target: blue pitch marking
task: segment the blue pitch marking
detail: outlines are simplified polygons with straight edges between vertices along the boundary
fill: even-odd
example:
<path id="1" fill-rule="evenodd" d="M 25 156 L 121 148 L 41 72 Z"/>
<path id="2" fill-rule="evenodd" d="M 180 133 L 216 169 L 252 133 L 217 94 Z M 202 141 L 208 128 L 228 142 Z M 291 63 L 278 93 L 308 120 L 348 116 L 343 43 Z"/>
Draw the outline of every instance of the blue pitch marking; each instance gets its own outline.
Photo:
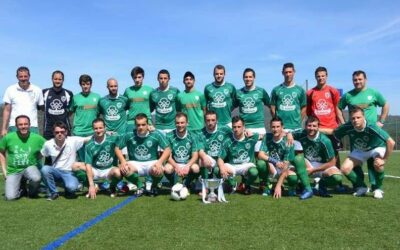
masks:
<path id="1" fill-rule="evenodd" d="M 103 220 L 126 205 L 133 201 L 138 197 L 134 196 L 131 196 L 119 204 L 109 209 L 91 220 L 83 224 L 77 228 L 67 233 L 49 244 L 43 247 L 42 250 L 48 250 L 55 249 L 63 245 L 63 244 L 77 235 L 85 231 L 99 222 Z"/>

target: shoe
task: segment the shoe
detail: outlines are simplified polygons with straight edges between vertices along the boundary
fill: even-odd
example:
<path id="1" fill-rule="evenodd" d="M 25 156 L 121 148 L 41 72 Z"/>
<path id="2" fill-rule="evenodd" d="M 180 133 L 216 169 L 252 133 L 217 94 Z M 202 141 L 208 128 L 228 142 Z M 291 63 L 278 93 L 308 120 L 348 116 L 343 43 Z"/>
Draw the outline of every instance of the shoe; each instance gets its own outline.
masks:
<path id="1" fill-rule="evenodd" d="M 66 190 L 65 194 L 65 198 L 68 199 L 76 199 L 77 197 L 76 193 L 74 192 L 67 192 Z"/>
<path id="2" fill-rule="evenodd" d="M 300 196 L 300 198 L 299 196 L 300 200 L 303 200 L 311 198 L 313 195 L 313 194 L 312 190 L 308 191 L 309 190 L 304 190 Z"/>
<path id="3" fill-rule="evenodd" d="M 110 198 L 115 198 L 117 195 L 116 187 L 112 188 L 110 188 Z"/>
<path id="4" fill-rule="evenodd" d="M 376 199 L 382 199 L 383 197 L 383 193 L 384 193 L 381 189 L 377 189 L 373 191 L 373 197 Z"/>
<path id="5" fill-rule="evenodd" d="M 335 189 L 337 193 L 345 193 L 346 191 L 346 187 L 341 184 L 337 185 Z"/>
<path id="6" fill-rule="evenodd" d="M 47 199 L 47 201 L 51 201 L 56 200 L 59 196 L 59 194 L 57 193 L 52 193 Z"/>
<path id="7" fill-rule="evenodd" d="M 288 191 L 288 195 L 289 197 L 293 197 L 297 195 L 295 194 L 297 194 L 295 189 L 289 189 Z"/>
<path id="8" fill-rule="evenodd" d="M 149 193 L 151 197 L 153 197 L 158 196 L 159 192 L 159 191 L 158 187 L 152 187 Z"/>
<path id="9" fill-rule="evenodd" d="M 265 197 L 270 196 L 271 192 L 272 191 L 268 188 L 265 188 L 263 192 L 262 191 L 262 196 L 267 196 Z"/>
<path id="10" fill-rule="evenodd" d="M 139 188 L 138 190 L 137 188 L 136 195 L 138 197 L 139 197 L 143 195 L 144 193 L 144 189 L 143 188 Z"/>
<path id="11" fill-rule="evenodd" d="M 358 187 L 357 189 L 356 187 L 356 192 L 353 193 L 354 196 L 359 197 L 365 196 L 368 191 L 368 188 L 366 187 Z"/>
<path id="12" fill-rule="evenodd" d="M 244 195 L 250 195 L 252 193 L 251 186 L 250 185 L 246 185 L 245 188 L 244 193 L 243 191 Z"/>
<path id="13" fill-rule="evenodd" d="M 326 187 L 320 186 L 319 185 L 318 192 L 319 196 L 322 197 L 328 198 L 332 198 L 332 197 L 328 192 Z"/>
<path id="14" fill-rule="evenodd" d="M 259 184 L 259 189 L 260 193 L 264 194 L 262 193 L 265 191 L 266 187 L 266 182 L 265 181 L 261 181 Z"/>
<path id="15" fill-rule="evenodd" d="M 236 191 L 242 193 L 245 191 L 246 187 L 244 183 L 243 182 L 241 183 L 237 186 Z"/>

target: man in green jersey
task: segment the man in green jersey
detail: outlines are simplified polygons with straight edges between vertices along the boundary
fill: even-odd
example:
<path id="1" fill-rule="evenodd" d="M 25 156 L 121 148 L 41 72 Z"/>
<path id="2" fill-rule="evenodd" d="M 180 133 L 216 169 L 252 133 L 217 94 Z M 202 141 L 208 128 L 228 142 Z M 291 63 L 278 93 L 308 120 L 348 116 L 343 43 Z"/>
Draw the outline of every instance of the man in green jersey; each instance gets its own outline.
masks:
<path id="1" fill-rule="evenodd" d="M 150 195 L 157 196 L 157 186 L 163 176 L 164 170 L 163 164 L 169 158 L 171 151 L 169 144 L 164 135 L 157 130 L 149 131 L 148 118 L 144 113 L 139 113 L 135 119 L 135 123 L 136 129 L 122 136 L 120 144 L 117 148 L 118 150 L 126 146 L 128 151 L 129 161 L 121 160 L 120 165 L 120 169 L 123 176 L 138 187 L 138 191 L 137 195 L 141 195 L 143 192 L 143 185 L 138 176 L 151 176 L 153 180 Z M 164 151 L 159 158 L 159 147 Z"/>
<path id="2" fill-rule="evenodd" d="M 70 114 L 73 115 L 73 127 L 72 134 L 76 136 L 86 137 L 92 135 L 93 133 L 92 123 L 94 119 L 96 119 L 98 115 L 98 108 L 97 106 L 101 96 L 95 93 L 91 92 L 92 82 L 92 78 L 88 75 L 85 74 L 80 76 L 79 81 L 82 91 L 79 93 L 73 96 L 72 102 L 70 106 Z M 83 146 L 78 152 L 78 156 L 80 161 L 84 161 L 85 157 L 85 151 Z"/>
<path id="3" fill-rule="evenodd" d="M 364 196 L 368 191 L 362 175 L 358 174 L 353 170 L 357 167 L 360 168 L 364 162 L 367 162 L 368 168 L 368 173 L 370 178 L 371 190 L 373 193 L 374 198 L 381 199 L 383 196 L 382 186 L 384 177 L 384 165 L 394 148 L 395 142 L 388 134 L 375 123 L 369 123 L 366 119 L 363 109 L 355 106 L 350 112 L 350 116 L 351 122 L 342 125 L 333 131 L 334 136 L 340 139 L 347 135 L 349 136 L 352 147 L 352 151 L 344 161 L 341 166 L 341 171 L 352 183 L 356 191 L 353 196 Z"/>
<path id="4" fill-rule="evenodd" d="M 225 67 L 222 65 L 216 65 L 213 72 L 214 76 L 214 81 L 206 86 L 204 90 L 204 94 L 207 104 L 207 110 L 212 110 L 216 112 L 218 116 L 218 120 L 219 124 L 223 125 L 227 125 L 232 128 L 231 119 L 231 113 L 234 108 L 234 101 L 236 98 L 236 89 L 233 84 L 225 81 Z"/>
<path id="5" fill-rule="evenodd" d="M 106 134 L 105 123 L 102 118 L 96 118 L 92 123 L 94 134 L 91 140 L 87 144 L 85 148 L 85 166 L 78 165 L 81 169 L 86 171 L 89 186 L 89 190 L 87 196 L 88 198 L 95 199 L 97 190 L 96 186 L 94 182 L 96 180 L 106 179 L 111 181 L 110 188 L 111 193 L 110 196 L 115 198 L 116 192 L 116 185 L 121 178 L 121 173 L 118 167 L 118 160 L 122 161 L 124 158 L 121 152 L 116 150 L 118 141 L 116 136 L 108 135 Z"/>
<path id="6" fill-rule="evenodd" d="M 340 100 L 339 105 L 339 109 L 344 110 L 347 106 L 350 111 L 356 107 L 359 107 L 364 110 L 365 115 L 366 119 L 370 124 L 375 123 L 382 128 L 389 112 L 389 105 L 383 95 L 377 91 L 366 86 L 367 81 L 367 77 L 364 71 L 359 70 L 354 72 L 352 76 L 354 87 L 354 89 L 344 94 Z M 381 114 L 378 120 L 377 115 L 377 107 L 382 107 Z"/>
<path id="7" fill-rule="evenodd" d="M 178 89 L 169 85 L 170 77 L 170 73 L 165 69 L 159 70 L 158 77 L 159 87 L 151 92 L 150 97 L 150 103 L 151 111 L 155 111 L 155 128 L 159 130 L 165 134 L 171 131 L 175 128 L 175 117 L 176 113 L 177 97 L 179 93 Z"/>
<path id="8" fill-rule="evenodd" d="M 244 194 L 248 195 L 251 194 L 251 184 L 258 178 L 258 172 L 255 165 L 254 148 L 260 136 L 256 133 L 249 137 L 245 137 L 245 127 L 243 119 L 238 116 L 232 117 L 232 128 L 233 132 L 224 140 L 222 147 L 219 153 L 217 162 L 221 176 L 225 179 L 239 175 L 245 176 L 245 187 Z"/>
<path id="9" fill-rule="evenodd" d="M 331 197 L 327 191 L 327 187 L 334 187 L 342 184 L 342 175 L 336 164 L 335 152 L 331 140 L 324 134 L 319 132 L 319 119 L 314 116 L 309 116 L 306 121 L 306 129 L 301 132 L 293 133 L 294 138 L 302 144 L 308 174 L 312 177 L 319 181 L 318 190 L 321 197 Z"/>
<path id="10" fill-rule="evenodd" d="M 109 94 L 101 98 L 98 104 L 99 113 L 101 114 L 104 120 L 106 126 L 107 134 L 123 135 L 126 131 L 127 116 L 126 113 L 129 107 L 129 101 L 127 97 L 119 94 L 118 91 L 118 82 L 115 78 L 111 78 L 107 80 L 107 87 Z"/>
<path id="11" fill-rule="evenodd" d="M 131 76 L 134 82 L 134 85 L 129 87 L 125 90 L 124 94 L 129 100 L 130 106 L 129 106 L 127 127 L 127 131 L 129 132 L 133 131 L 135 123 L 135 118 L 137 114 L 142 113 L 146 114 L 148 118 L 148 124 L 152 125 L 150 107 L 150 95 L 153 90 L 150 86 L 144 85 L 143 84 L 145 73 L 142 67 L 136 66 L 131 70 Z"/>
<path id="12" fill-rule="evenodd" d="M 204 179 L 208 179 L 210 173 L 219 176 L 219 170 L 217 166 L 217 161 L 219 153 L 222 147 L 224 141 L 232 131 L 228 126 L 224 126 L 218 125 L 217 115 L 215 111 L 208 110 L 205 115 L 205 122 L 206 126 L 202 129 L 200 134 L 198 135 L 200 144 L 199 156 L 199 160 L 201 176 Z"/>
<path id="13" fill-rule="evenodd" d="M 21 180 L 24 179 L 29 181 L 28 195 L 32 198 L 37 197 L 41 178 L 41 174 L 37 167 L 40 163 L 40 151 L 46 140 L 41 136 L 35 133 L 30 133 L 30 118 L 25 115 L 20 115 L 15 118 L 15 123 L 17 128 L 17 132 L 10 132 L 3 137 L 0 141 L 0 159 L 3 176 L 5 179 L 5 200 L 13 200 L 18 199 L 21 195 Z"/>
<path id="14" fill-rule="evenodd" d="M 183 82 L 185 86 L 185 90 L 179 93 L 177 98 L 178 104 L 178 110 L 188 115 L 188 130 L 197 132 L 201 130 L 204 126 L 204 116 L 206 105 L 205 99 L 203 93 L 198 91 L 194 88 L 195 80 L 195 75 L 189 71 L 184 73 Z"/>
<path id="15" fill-rule="evenodd" d="M 173 173 L 175 172 L 181 178 L 185 179 L 184 184 L 185 186 L 189 187 L 192 181 L 198 177 L 199 173 L 199 166 L 197 163 L 198 158 L 199 142 L 197 137 L 195 133 L 187 130 L 188 119 L 186 113 L 178 112 L 175 119 L 176 129 L 168 133 L 166 137 L 168 141 L 171 148 L 171 155 L 168 160 L 168 162 L 165 166 L 165 173 L 169 180 L 172 185 L 174 185 Z"/>
<path id="16" fill-rule="evenodd" d="M 271 97 L 271 111 L 272 117 L 279 116 L 284 122 L 284 127 L 286 132 L 300 130 L 302 129 L 302 122 L 306 114 L 306 95 L 305 91 L 302 87 L 295 84 L 294 78 L 295 72 L 295 68 L 293 63 L 285 63 L 282 70 L 282 74 L 284 77 L 284 82 L 277 86 L 272 90 Z M 296 151 L 301 151 L 301 144 L 298 142 L 296 140 L 294 145 Z"/>
<path id="17" fill-rule="evenodd" d="M 303 154 L 294 155 L 294 150 L 293 146 L 287 146 L 287 138 L 283 129 L 284 125 L 281 118 L 277 117 L 273 117 L 270 122 L 271 134 L 266 135 L 263 140 L 259 154 L 259 159 L 266 161 L 269 163 L 267 168 L 259 168 L 259 176 L 261 180 L 266 181 L 267 184 L 262 195 L 266 196 L 270 195 L 268 174 L 273 177 L 278 177 L 278 181 L 275 187 L 274 194 L 274 198 L 280 198 L 282 194 L 282 186 L 285 179 L 287 179 L 289 190 L 289 196 L 293 196 L 296 194 L 295 190 L 299 178 L 301 183 L 304 187 L 304 190 L 300 196 L 301 201 L 312 197 L 313 193 L 311 188 Z"/>

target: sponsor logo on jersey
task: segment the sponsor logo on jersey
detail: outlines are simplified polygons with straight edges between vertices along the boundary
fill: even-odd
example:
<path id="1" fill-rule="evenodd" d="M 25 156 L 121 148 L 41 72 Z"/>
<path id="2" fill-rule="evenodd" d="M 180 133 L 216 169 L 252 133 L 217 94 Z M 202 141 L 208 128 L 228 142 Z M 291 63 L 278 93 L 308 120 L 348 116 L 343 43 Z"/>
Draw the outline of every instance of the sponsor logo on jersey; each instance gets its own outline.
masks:
<path id="1" fill-rule="evenodd" d="M 105 119 L 109 121 L 115 121 L 120 120 L 121 117 L 119 113 L 118 112 L 118 108 L 116 106 L 112 105 L 107 108 L 106 113 Z"/>
<path id="2" fill-rule="evenodd" d="M 255 100 L 251 97 L 247 97 L 243 100 L 243 104 L 242 111 L 244 113 L 253 113 L 257 112 L 257 107 L 255 105 Z"/>
<path id="3" fill-rule="evenodd" d="M 316 115 L 327 115 L 331 113 L 331 109 L 328 106 L 328 104 L 325 99 L 319 99 L 316 104 L 316 108 L 318 108 L 314 111 Z"/>
<path id="4" fill-rule="evenodd" d="M 218 108 L 222 108 L 226 107 L 227 104 L 226 104 L 225 100 L 226 96 L 222 93 L 221 92 L 217 92 L 213 97 L 213 99 L 211 103 L 211 107 Z"/>
<path id="5" fill-rule="evenodd" d="M 322 159 L 318 154 L 318 153 L 314 147 L 312 146 L 308 146 L 308 148 L 307 146 L 305 150 L 304 153 L 305 151 L 305 156 L 309 161 L 320 162 L 322 161 Z"/>
<path id="6" fill-rule="evenodd" d="M 148 149 L 145 145 L 139 145 L 139 146 L 135 148 L 134 154 L 135 158 L 141 161 L 146 161 L 151 159 L 151 154 L 149 154 Z"/>
<path id="7" fill-rule="evenodd" d="M 29 148 L 25 150 L 26 149 L 20 148 L 17 144 L 14 148 L 14 152 L 15 156 L 12 163 L 15 166 L 19 166 L 28 165 L 29 163 L 29 157 L 31 153 L 31 147 L 27 147 Z"/>
<path id="8" fill-rule="evenodd" d="M 187 147 L 183 146 L 179 146 L 175 149 L 177 150 L 174 150 L 175 156 L 174 158 L 177 163 L 187 163 L 189 159 L 189 150 Z"/>
<path id="9" fill-rule="evenodd" d="M 164 97 L 160 99 L 157 104 L 157 108 L 156 108 L 158 113 L 165 114 L 172 112 L 173 107 L 172 109 L 171 103 L 169 98 L 164 98 Z"/>
<path id="10" fill-rule="evenodd" d="M 54 99 L 50 104 L 50 108 L 48 109 L 48 113 L 52 115 L 61 115 L 65 113 L 65 110 L 63 108 L 63 103 L 58 99 Z"/>
<path id="11" fill-rule="evenodd" d="M 236 164 L 246 163 L 250 162 L 250 158 L 247 151 L 243 149 L 242 149 L 240 150 L 239 151 L 237 157 L 233 159 L 233 163 Z"/>
<path id="12" fill-rule="evenodd" d="M 296 105 L 294 105 L 294 100 L 292 96 L 293 95 L 287 94 L 285 95 L 284 95 L 282 99 L 282 103 L 279 105 L 280 109 L 280 110 L 285 111 L 292 111 L 296 109 Z"/>
<path id="13" fill-rule="evenodd" d="M 100 167 L 106 167 L 110 166 L 113 162 L 113 158 L 107 149 L 100 151 L 99 155 L 96 162 L 96 165 Z"/>

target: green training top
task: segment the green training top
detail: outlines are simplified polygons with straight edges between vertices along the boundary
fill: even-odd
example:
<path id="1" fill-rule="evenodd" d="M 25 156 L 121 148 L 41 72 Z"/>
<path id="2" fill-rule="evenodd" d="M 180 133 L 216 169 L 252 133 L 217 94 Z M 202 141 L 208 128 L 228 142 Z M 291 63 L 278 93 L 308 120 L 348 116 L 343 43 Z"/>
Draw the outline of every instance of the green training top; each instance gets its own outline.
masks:
<path id="1" fill-rule="evenodd" d="M 350 144 L 352 148 L 357 150 L 364 151 L 368 151 L 374 149 L 378 147 L 386 147 L 386 142 L 390 137 L 387 132 L 382 129 L 375 124 L 369 124 L 367 121 L 366 127 L 361 131 L 357 131 L 351 123 L 347 121 L 347 123 L 340 126 L 334 131 L 334 135 L 339 139 L 343 138 L 344 136 L 348 135 L 350 139 Z"/>
<path id="2" fill-rule="evenodd" d="M 126 132 L 127 115 L 126 112 L 128 110 L 129 106 L 128 98 L 124 96 L 120 95 L 114 98 L 108 95 L 101 98 L 98 105 L 99 112 L 103 117 L 106 126 L 106 130 L 115 132 L 121 135 Z"/>
<path id="3" fill-rule="evenodd" d="M 165 137 L 162 133 L 157 130 L 150 132 L 145 136 L 141 137 L 142 136 L 137 135 L 137 131 L 136 128 L 133 132 L 129 132 L 122 136 L 121 139 L 120 148 L 124 148 L 126 146 L 127 148 L 129 160 L 138 161 L 142 162 L 156 160 L 159 158 L 158 155 L 159 153 L 158 148 L 165 149 L 170 146 L 169 145 Z"/>
<path id="4" fill-rule="evenodd" d="M 218 124 L 225 125 L 231 123 L 231 113 L 234 108 L 234 101 L 236 98 L 236 89 L 233 84 L 226 82 L 221 85 L 216 85 L 215 83 L 211 83 L 206 86 L 204 91 L 204 95 L 207 103 L 207 110 L 214 110 L 217 114 L 218 120 Z"/>
<path id="5" fill-rule="evenodd" d="M 306 106 L 306 95 L 305 90 L 301 87 L 297 85 L 292 86 L 288 87 L 283 83 L 273 88 L 271 95 L 271 106 L 276 106 L 276 115 L 280 117 L 284 122 L 284 127 L 287 129 L 302 129 L 301 108 Z"/>
<path id="6" fill-rule="evenodd" d="M 295 156 L 294 154 L 294 150 L 293 146 L 287 146 L 287 140 L 286 136 L 280 139 L 280 140 L 276 142 L 273 140 L 273 136 L 270 132 L 264 136 L 260 150 L 261 151 L 265 152 L 270 157 L 278 161 L 293 161 Z"/>
<path id="7" fill-rule="evenodd" d="M 92 137 L 85 147 L 85 163 L 90 165 L 94 168 L 102 170 L 110 168 L 114 166 L 118 166 L 118 160 L 115 153 L 115 148 L 117 144 L 118 137 L 116 136 L 105 135 L 104 140 L 100 143 L 95 141 L 94 137 Z"/>
<path id="8" fill-rule="evenodd" d="M 129 105 L 128 118 L 128 124 L 132 124 L 136 123 L 134 121 L 137 114 L 142 113 L 146 114 L 148 118 L 148 124 L 152 124 L 150 108 L 150 95 L 153 90 L 154 89 L 149 86 L 145 85 L 142 85 L 142 86 L 138 88 L 134 86 L 130 86 L 125 90 L 124 95 L 128 98 L 130 106 Z"/>
<path id="9" fill-rule="evenodd" d="M 199 149 L 199 141 L 195 134 L 191 131 L 187 131 L 187 134 L 182 138 L 178 136 L 176 130 L 172 130 L 174 131 L 169 132 L 166 136 L 172 151 L 172 156 L 176 163 L 181 164 L 185 164 L 189 162 L 192 157 L 193 153 L 198 151 Z"/>
<path id="10" fill-rule="evenodd" d="M 157 89 L 152 91 L 150 95 L 150 103 L 151 111 L 155 110 L 155 127 L 158 129 L 175 129 L 175 118 L 176 112 L 177 98 L 179 91 L 177 88 L 169 86 L 167 90 L 163 91 Z"/>
<path id="11" fill-rule="evenodd" d="M 188 92 L 184 91 L 179 93 L 177 98 L 178 104 L 178 110 L 187 114 L 188 118 L 188 130 L 201 130 L 204 126 L 204 114 L 203 110 L 206 106 L 204 95 L 200 92 L 196 90 L 192 90 L 194 91 Z"/>
<path id="12" fill-rule="evenodd" d="M 246 128 L 265 128 L 264 121 L 265 118 L 264 113 L 264 106 L 270 106 L 270 99 L 268 94 L 263 88 L 257 87 L 251 90 L 248 90 L 244 87 L 237 91 L 236 104 L 239 108 L 239 114 L 244 120 Z"/>
<path id="13" fill-rule="evenodd" d="M 89 136 L 93 134 L 92 121 L 98 117 L 98 103 L 101 97 L 95 93 L 91 92 L 86 96 L 81 93 L 79 93 L 73 96 L 72 102 L 70 106 L 70 111 L 74 113 L 73 120 L 73 125 L 72 134 L 78 136 Z"/>
<path id="14" fill-rule="evenodd" d="M 5 151 L 7 155 L 7 173 L 8 175 L 20 173 L 25 169 L 30 166 L 38 166 L 40 163 L 39 159 L 40 151 L 46 140 L 41 136 L 35 133 L 30 133 L 28 137 L 23 139 L 19 136 L 18 132 L 11 132 L 6 135 L 0 140 L 0 151 Z"/>
<path id="15" fill-rule="evenodd" d="M 306 129 L 300 132 L 294 133 L 293 132 L 293 136 L 295 140 L 299 141 L 302 145 L 305 158 L 312 162 L 326 163 L 336 156 L 330 139 L 326 135 L 319 132 L 318 133 L 315 139 L 308 138 Z"/>
<path id="16" fill-rule="evenodd" d="M 232 164 L 253 163 L 255 162 L 254 149 L 255 145 L 258 141 L 259 135 L 258 133 L 254 133 L 252 137 L 244 137 L 244 139 L 240 141 L 235 139 L 232 132 L 228 137 L 224 140 L 223 145 L 219 153 L 218 158 L 222 159 L 226 162 Z"/>
<path id="17" fill-rule="evenodd" d="M 370 123 L 377 123 L 377 106 L 382 107 L 386 104 L 386 100 L 381 93 L 371 88 L 367 88 L 359 92 L 354 89 L 344 94 L 340 100 L 338 105 L 339 109 L 344 110 L 347 106 L 350 112 L 354 107 L 358 107 L 363 109 L 366 119 Z"/>

